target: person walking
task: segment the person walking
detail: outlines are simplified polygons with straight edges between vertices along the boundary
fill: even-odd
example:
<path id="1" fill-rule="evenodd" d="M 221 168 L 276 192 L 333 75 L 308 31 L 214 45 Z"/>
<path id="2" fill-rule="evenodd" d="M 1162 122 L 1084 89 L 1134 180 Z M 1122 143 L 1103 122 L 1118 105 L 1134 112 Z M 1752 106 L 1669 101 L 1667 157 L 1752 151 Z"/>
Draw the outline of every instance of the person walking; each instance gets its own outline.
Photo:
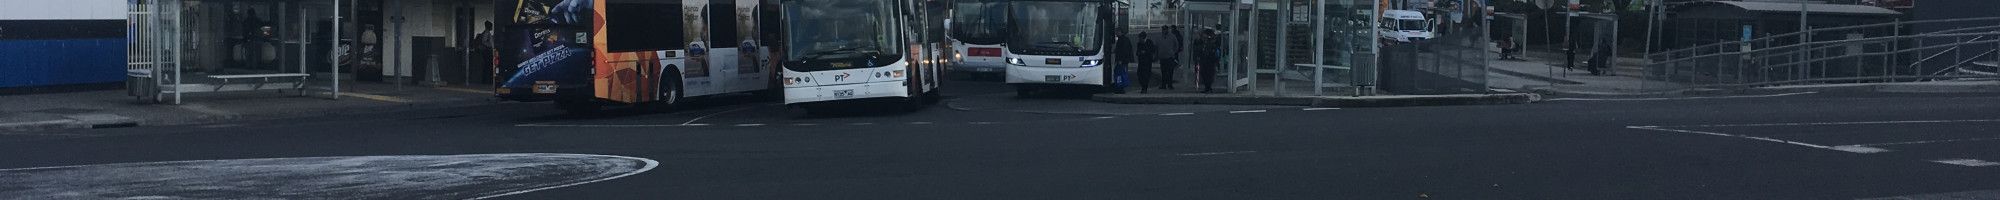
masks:
<path id="1" fill-rule="evenodd" d="M 1221 54 L 1221 39 L 1215 30 L 1211 29 L 1205 29 L 1198 40 L 1194 58 L 1197 64 L 1197 73 L 1196 80 L 1201 93 L 1213 93 L 1214 86 L 1217 72 L 1220 66 Z"/>
<path id="2" fill-rule="evenodd" d="M 1136 49 L 1135 57 L 1138 61 L 1137 74 L 1137 78 L 1136 82 L 1139 83 L 1139 87 L 1140 93 L 1147 93 L 1150 86 L 1152 75 L 1152 62 L 1156 60 L 1155 55 L 1157 47 L 1146 33 L 1141 33 L 1137 36 L 1140 41 Z"/>

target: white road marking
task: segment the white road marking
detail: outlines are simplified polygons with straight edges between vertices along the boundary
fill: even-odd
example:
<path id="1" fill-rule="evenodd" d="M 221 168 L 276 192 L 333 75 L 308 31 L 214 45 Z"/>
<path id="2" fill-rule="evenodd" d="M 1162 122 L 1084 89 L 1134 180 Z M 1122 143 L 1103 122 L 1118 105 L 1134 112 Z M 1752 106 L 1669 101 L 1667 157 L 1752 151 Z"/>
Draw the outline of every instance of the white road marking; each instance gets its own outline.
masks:
<path id="1" fill-rule="evenodd" d="M 1159 115 L 1164 116 L 1176 116 L 1189 115 L 1193 115 L 1196 113 L 1167 113 L 1163 114 L 1159 114 Z"/>
<path id="2" fill-rule="evenodd" d="M 848 125 L 861 126 L 870 125 L 874 125 L 877 123 L 852 123 Z"/>
<path id="3" fill-rule="evenodd" d="M 741 108 L 734 109 L 710 114 L 698 117 L 682 123 L 682 125 L 686 125 L 691 124 L 700 120 L 705 119 L 710 117 L 733 112 L 744 110 L 755 108 L 763 106 L 764 105 L 758 105 L 754 106 L 748 106 Z"/>
<path id="4" fill-rule="evenodd" d="M 1096 117 L 1091 119 L 1114 119 L 1118 117 L 1104 116 L 1106 117 Z"/>
<path id="5" fill-rule="evenodd" d="M 1824 122 L 1802 123 L 1775 123 L 1753 124 L 1728 124 L 1706 125 L 1659 126 L 1650 126 L 1653 127 L 1752 127 L 1775 126 L 1803 126 L 1826 125 L 1860 125 L 1883 124 L 1899 124 L 1922 123 L 1955 123 L 1978 122 L 2000 122 L 2000 119 L 1980 119 L 1976 120 L 1922 120 L 1900 121 L 1869 121 L 1847 122 Z"/>
<path id="6" fill-rule="evenodd" d="M 631 172 L 600 179 L 588 180 L 574 183 L 537 188 L 487 196 L 472 198 L 470 199 L 486 199 L 504 196 L 520 194 L 537 191 L 560 188 L 592 183 L 621 178 L 645 172 L 655 168 L 659 165 L 658 161 L 650 159 L 624 156 L 600 155 L 601 156 L 617 157 L 622 158 L 643 160 L 646 164 L 641 168 Z"/>
<path id="7" fill-rule="evenodd" d="M 570 127 L 593 128 L 626 128 L 649 127 L 677 127 L 694 126 L 692 125 L 674 125 L 652 124 L 640 124 L 618 125 L 607 125 L 599 124 L 595 125 L 589 124 L 578 125 L 564 124 L 518 124 L 517 127 Z"/>
<path id="8" fill-rule="evenodd" d="M 1800 92 L 1796 93 L 1777 94 L 1767 95 L 1728 96 L 1706 97 L 1688 97 L 1666 98 L 1558 98 L 1548 99 L 1544 101 L 1646 101 L 1669 100 L 1685 100 L 1708 99 L 1723 99 L 1746 98 L 1755 98 L 1778 97 L 1799 95 L 1810 94 L 1814 94 L 1819 92 Z"/>
<path id="9" fill-rule="evenodd" d="M 1871 153 L 1875 153 L 1888 152 L 1891 150 L 1880 148 L 1863 145 L 1844 145 L 1842 146 L 1834 146 L 1830 147 L 1830 149 L 1849 152 L 1866 154 Z"/>
<path id="10" fill-rule="evenodd" d="M 708 126 L 712 124 L 710 124 L 684 124 L 681 126 Z"/>
<path id="11" fill-rule="evenodd" d="M 1252 113 L 1260 113 L 1267 112 L 1267 110 L 1246 110 L 1244 111 L 1234 111 L 1228 112 L 1232 114 Z"/>
<path id="12" fill-rule="evenodd" d="M 1315 111 L 1334 110 L 1338 110 L 1342 108 L 1304 108 L 1301 110 L 1306 111 Z"/>
<path id="13" fill-rule="evenodd" d="M 741 127 L 752 127 L 759 126 L 763 126 L 766 124 L 739 124 L 734 126 Z"/>
<path id="14" fill-rule="evenodd" d="M 209 125 L 197 126 L 200 128 L 227 128 L 240 127 L 245 125 L 243 124 L 212 124 L 214 125 Z"/>
<path id="15" fill-rule="evenodd" d="M 923 125 L 934 124 L 931 122 L 911 122 L 908 124 L 917 125 Z"/>
<path id="16" fill-rule="evenodd" d="M 1208 156 L 1219 155 L 1236 154 L 1240 154 L 1255 153 L 1258 151 L 1231 151 L 1227 152 L 1215 152 L 1197 153 L 1177 154 L 1175 155 L 1182 156 Z"/>
<path id="17" fill-rule="evenodd" d="M 1900 200 L 1923 199 L 2000 199 L 2000 190 L 1981 190 L 1979 191 L 1973 191 L 1957 192 L 1943 193 L 1921 194 L 1891 197 L 1871 198 L 1860 199 L 1862 200 Z"/>
<path id="18" fill-rule="evenodd" d="M 1933 160 L 1933 162 L 1956 165 L 1972 167 L 1979 167 L 2000 166 L 2000 162 L 1996 162 L 1980 160 L 1976 159 L 1945 159 L 1943 160 Z"/>
<path id="19" fill-rule="evenodd" d="M 1938 143 L 1961 142 L 1983 141 L 2000 140 L 2000 138 L 1972 138 L 1970 139 L 1959 139 L 1939 140 L 1921 141 L 1899 142 L 1885 143 L 1865 144 L 1853 145 L 1856 146 L 1881 146 L 1902 145 L 1921 144 Z"/>
<path id="20" fill-rule="evenodd" d="M 232 198 L 259 199 L 358 199 L 422 197 L 448 199 L 484 199 L 580 185 L 627 177 L 656 169 L 659 161 L 642 158 L 606 155 L 539 153 L 512 154 L 416 155 L 273 158 L 147 162 L 60 166 L 10 169 L 0 169 L 0 175 L 10 179 L 0 180 L 0 186 L 11 190 L 0 190 L 0 199 L 78 198 L 83 199 L 146 199 L 198 193 L 231 194 Z M 489 177 L 513 177 L 518 179 L 493 179 Z M 262 184 L 282 181 L 288 184 Z"/>
<path id="21" fill-rule="evenodd" d="M 1814 148 L 1833 150 L 1839 150 L 1829 146 L 1784 140 L 1772 138 L 1729 134 L 1714 132 L 1687 130 L 1660 128 L 1656 126 L 1629 126 L 1626 128 L 1636 129 L 1683 133 L 1687 133 L 1708 135 L 1741 138 L 1765 141 L 1789 144 Z"/>

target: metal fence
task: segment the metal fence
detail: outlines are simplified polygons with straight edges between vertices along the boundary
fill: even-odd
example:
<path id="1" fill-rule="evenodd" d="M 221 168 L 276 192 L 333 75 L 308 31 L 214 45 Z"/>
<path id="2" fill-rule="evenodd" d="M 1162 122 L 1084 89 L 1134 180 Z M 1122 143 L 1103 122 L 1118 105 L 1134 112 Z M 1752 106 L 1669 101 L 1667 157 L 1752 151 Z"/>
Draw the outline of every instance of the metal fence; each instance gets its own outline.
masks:
<path id="1" fill-rule="evenodd" d="M 1785 85 L 1884 82 L 1901 82 L 2000 78 L 1985 69 L 1974 70 L 1967 67 L 1980 66 L 1990 61 L 2000 64 L 2000 17 L 1899 22 L 1815 29 L 1742 41 L 1723 42 L 1648 54 L 1647 79 L 1672 82 L 1699 88 L 1731 88 Z M 1936 32 L 1908 33 L 1912 26 L 1941 27 Z"/>
<path id="2" fill-rule="evenodd" d="M 179 104 L 180 93 L 170 90 L 163 90 L 162 85 L 180 85 L 179 70 L 183 58 L 179 41 L 181 22 L 180 1 L 145 0 L 132 2 L 128 7 L 128 44 L 126 48 L 128 94 L 142 100 L 157 102 L 170 100 L 174 103 Z"/>

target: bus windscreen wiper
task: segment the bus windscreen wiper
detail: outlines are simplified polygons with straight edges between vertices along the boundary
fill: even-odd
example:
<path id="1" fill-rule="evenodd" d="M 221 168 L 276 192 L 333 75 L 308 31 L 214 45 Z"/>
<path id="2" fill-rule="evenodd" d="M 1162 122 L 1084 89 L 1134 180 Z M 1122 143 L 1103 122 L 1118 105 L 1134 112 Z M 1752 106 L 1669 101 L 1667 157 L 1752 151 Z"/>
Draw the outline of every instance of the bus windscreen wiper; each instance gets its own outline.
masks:
<path id="1" fill-rule="evenodd" d="M 1054 48 L 1072 51 L 1079 51 L 1083 48 L 1081 46 L 1073 43 L 1056 41 L 1049 42 L 1039 42 L 1035 44 L 1036 47 L 1049 48 Z"/>
<path id="2" fill-rule="evenodd" d="M 806 56 L 800 60 L 815 60 L 820 59 L 825 56 L 834 55 L 857 54 L 870 53 L 875 51 L 861 51 L 864 47 L 860 47 L 851 47 L 832 49 L 834 50 L 821 51 L 807 54 Z"/>

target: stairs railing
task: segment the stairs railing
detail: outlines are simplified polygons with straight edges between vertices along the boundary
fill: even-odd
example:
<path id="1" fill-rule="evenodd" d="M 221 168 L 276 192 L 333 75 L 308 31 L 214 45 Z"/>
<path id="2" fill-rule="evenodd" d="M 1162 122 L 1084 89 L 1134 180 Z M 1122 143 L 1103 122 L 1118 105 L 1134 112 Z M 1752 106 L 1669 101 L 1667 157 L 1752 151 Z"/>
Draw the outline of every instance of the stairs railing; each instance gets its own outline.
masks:
<path id="1" fill-rule="evenodd" d="M 1992 50 L 1969 57 L 1962 55 L 1969 49 L 2000 48 L 2000 17 L 1912 21 L 1815 29 L 1805 32 L 1782 34 L 1742 41 L 1721 42 L 1649 54 L 1646 79 L 1674 82 L 1693 87 L 1748 87 L 1776 85 L 1947 80 L 1961 78 L 2000 78 L 1982 74 L 1944 73 L 1994 54 Z M 1959 26 L 1952 29 L 1905 35 L 1902 30 L 1912 25 L 1941 26 Z M 1894 33 L 1885 35 L 1863 35 L 1870 31 Z M 1948 63 L 1936 59 L 1953 58 Z M 1892 27 L 1896 31 L 1880 31 Z M 1801 36 L 1807 42 L 1798 42 Z"/>

